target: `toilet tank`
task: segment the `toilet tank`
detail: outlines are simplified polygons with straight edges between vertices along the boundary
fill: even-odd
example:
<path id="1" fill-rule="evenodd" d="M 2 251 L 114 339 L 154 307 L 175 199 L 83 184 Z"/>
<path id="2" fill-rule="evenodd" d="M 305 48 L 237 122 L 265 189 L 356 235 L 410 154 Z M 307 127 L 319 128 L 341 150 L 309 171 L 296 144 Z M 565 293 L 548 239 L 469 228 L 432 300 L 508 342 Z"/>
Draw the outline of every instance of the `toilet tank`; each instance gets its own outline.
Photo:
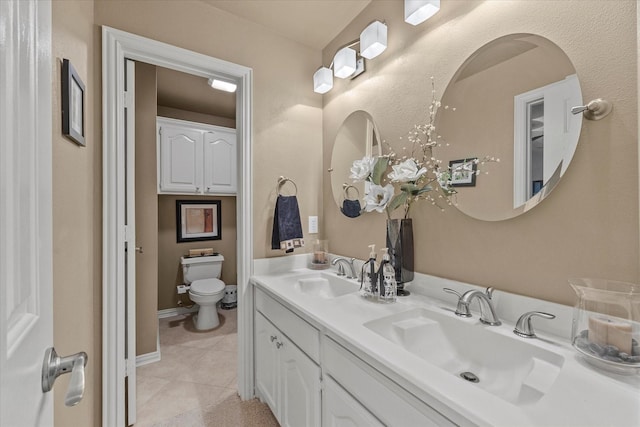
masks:
<path id="1" fill-rule="evenodd" d="M 221 273 L 221 267 L 224 260 L 223 255 L 214 255 L 210 256 L 186 257 L 181 257 L 181 262 L 183 271 L 184 283 L 189 284 L 196 280 L 212 278 L 219 278 Z"/>

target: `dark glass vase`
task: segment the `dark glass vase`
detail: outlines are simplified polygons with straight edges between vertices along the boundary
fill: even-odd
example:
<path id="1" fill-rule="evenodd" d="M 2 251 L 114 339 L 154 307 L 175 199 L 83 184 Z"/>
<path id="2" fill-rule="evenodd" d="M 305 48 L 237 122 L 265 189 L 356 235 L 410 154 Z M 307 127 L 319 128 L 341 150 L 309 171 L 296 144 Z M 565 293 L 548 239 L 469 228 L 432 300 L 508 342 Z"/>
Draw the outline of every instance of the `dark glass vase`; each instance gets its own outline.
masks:
<path id="1" fill-rule="evenodd" d="M 409 291 L 404 290 L 404 283 L 412 281 L 414 277 L 414 256 L 413 233 L 412 219 L 388 219 L 387 224 L 386 242 L 388 249 L 392 264 L 395 270 L 398 293 L 398 296 L 404 296 L 409 295 Z"/>

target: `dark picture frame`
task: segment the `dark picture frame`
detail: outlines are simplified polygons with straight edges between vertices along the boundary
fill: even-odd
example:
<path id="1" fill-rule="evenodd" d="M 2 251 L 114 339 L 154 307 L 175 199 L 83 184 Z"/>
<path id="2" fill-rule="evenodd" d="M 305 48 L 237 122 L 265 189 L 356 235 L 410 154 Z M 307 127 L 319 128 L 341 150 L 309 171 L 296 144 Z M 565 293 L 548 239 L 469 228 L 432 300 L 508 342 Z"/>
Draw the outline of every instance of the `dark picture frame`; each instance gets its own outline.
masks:
<path id="1" fill-rule="evenodd" d="M 85 137 L 85 86 L 74 67 L 68 59 L 63 59 L 62 68 L 62 131 L 63 135 L 70 139 L 77 144 L 81 146 L 86 146 Z"/>
<path id="2" fill-rule="evenodd" d="M 472 187 L 476 186 L 477 158 L 474 157 L 468 158 L 456 160 L 451 160 L 449 163 L 449 169 L 451 176 L 451 186 L 456 187 Z"/>
<path id="3" fill-rule="evenodd" d="M 176 200 L 176 230 L 178 243 L 187 242 L 213 240 L 219 240 L 222 238 L 221 233 L 221 200 Z"/>

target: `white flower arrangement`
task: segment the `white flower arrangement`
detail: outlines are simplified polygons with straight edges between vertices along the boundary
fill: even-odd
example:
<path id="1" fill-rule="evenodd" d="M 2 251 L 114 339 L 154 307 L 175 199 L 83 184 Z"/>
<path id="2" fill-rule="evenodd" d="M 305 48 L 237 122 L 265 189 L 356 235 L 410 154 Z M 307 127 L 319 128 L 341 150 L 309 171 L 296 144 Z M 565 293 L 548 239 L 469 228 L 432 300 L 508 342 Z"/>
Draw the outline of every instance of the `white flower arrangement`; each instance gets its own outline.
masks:
<path id="1" fill-rule="evenodd" d="M 410 150 L 405 146 L 402 151 L 410 153 L 399 157 L 388 143 L 389 154 L 378 157 L 365 157 L 353 162 L 350 178 L 357 182 L 365 181 L 369 182 L 368 190 L 364 198 L 364 211 L 369 212 L 375 211 L 380 212 L 386 211 L 388 217 L 391 218 L 391 212 L 402 206 L 404 211 L 403 218 L 408 218 L 411 206 L 415 201 L 424 199 L 443 210 L 442 203 L 454 205 L 456 191 L 451 184 L 453 177 L 472 170 L 472 164 L 478 165 L 490 162 L 500 162 L 496 158 L 487 156 L 481 159 L 474 158 L 457 165 L 453 170 L 448 166 L 442 167 L 442 161 L 434 157 L 433 149 L 443 144 L 441 136 L 436 133 L 435 122 L 436 113 L 442 104 L 437 100 L 433 76 L 431 78 L 432 94 L 427 123 L 415 126 L 408 134 L 407 139 L 411 145 Z M 480 174 L 479 166 L 475 173 Z M 387 174 L 389 166 L 392 170 Z M 450 109 L 447 105 L 443 109 Z"/>

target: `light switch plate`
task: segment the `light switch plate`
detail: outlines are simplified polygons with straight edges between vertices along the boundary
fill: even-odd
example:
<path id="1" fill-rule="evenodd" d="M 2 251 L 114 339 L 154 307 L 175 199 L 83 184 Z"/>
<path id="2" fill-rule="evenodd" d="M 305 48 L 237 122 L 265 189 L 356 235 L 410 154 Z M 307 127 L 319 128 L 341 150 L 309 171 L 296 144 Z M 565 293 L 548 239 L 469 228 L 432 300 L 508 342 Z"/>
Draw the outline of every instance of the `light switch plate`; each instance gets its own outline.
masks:
<path id="1" fill-rule="evenodd" d="M 309 234 L 317 234 L 318 232 L 318 217 L 316 216 L 309 216 L 308 219 L 308 230 Z"/>

